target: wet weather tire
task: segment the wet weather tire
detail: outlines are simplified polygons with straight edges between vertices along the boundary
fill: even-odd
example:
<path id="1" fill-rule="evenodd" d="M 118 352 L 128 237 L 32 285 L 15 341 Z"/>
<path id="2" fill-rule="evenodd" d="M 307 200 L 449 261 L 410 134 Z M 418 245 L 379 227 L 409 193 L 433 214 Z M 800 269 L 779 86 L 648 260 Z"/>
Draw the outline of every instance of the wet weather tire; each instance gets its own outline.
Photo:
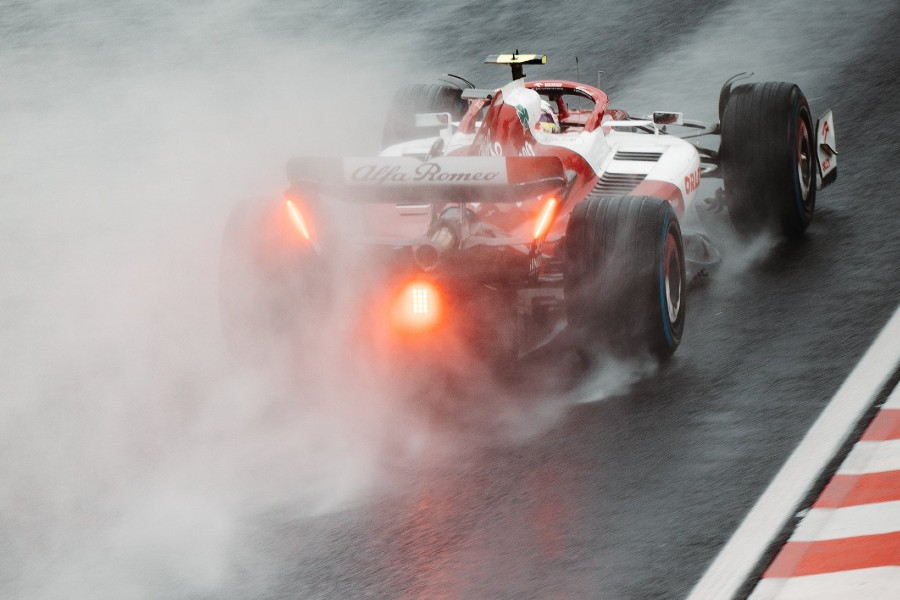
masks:
<path id="1" fill-rule="evenodd" d="M 418 128 L 415 123 L 415 115 L 423 113 L 450 113 L 452 120 L 459 121 L 468 108 L 468 102 L 462 99 L 462 89 L 453 85 L 441 84 L 412 84 L 399 89 L 394 96 L 387 115 L 383 133 L 383 145 L 387 146 L 410 140 L 425 138 L 438 135 L 438 128 Z"/>
<path id="2" fill-rule="evenodd" d="M 567 228 L 565 246 L 564 284 L 569 326 L 584 346 L 604 346 L 616 354 L 632 356 L 647 352 L 662 360 L 669 358 L 680 344 L 685 322 L 686 281 L 684 252 L 680 226 L 673 208 L 668 202 L 652 197 L 606 197 L 590 195 L 573 209 Z"/>
<path id="3" fill-rule="evenodd" d="M 721 164 L 728 207 L 734 227 L 740 235 L 751 236 L 767 232 L 797 237 L 805 231 L 813 218 L 816 194 L 816 156 L 814 127 L 807 99 L 796 84 L 781 82 L 767 82 L 741 85 L 734 88 L 728 98 L 721 120 Z"/>

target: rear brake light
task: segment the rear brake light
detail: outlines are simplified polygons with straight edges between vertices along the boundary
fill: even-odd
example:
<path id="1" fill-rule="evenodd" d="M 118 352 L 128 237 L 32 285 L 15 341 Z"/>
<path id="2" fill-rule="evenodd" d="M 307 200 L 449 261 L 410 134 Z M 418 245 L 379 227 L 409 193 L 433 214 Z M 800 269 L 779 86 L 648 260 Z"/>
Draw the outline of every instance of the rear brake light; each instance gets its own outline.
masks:
<path id="1" fill-rule="evenodd" d="M 441 322 L 443 311 L 443 300 L 439 291 L 435 285 L 430 282 L 422 280 L 417 280 L 406 284 L 394 298 L 391 313 L 391 321 L 395 328 L 403 331 L 415 333 L 432 330 Z"/>
<path id="2" fill-rule="evenodd" d="M 537 217 L 534 230 L 534 239 L 539 240 L 545 236 L 549 230 L 554 220 L 558 205 L 558 201 L 556 197 L 551 196 L 542 205 Z"/>
<path id="3" fill-rule="evenodd" d="M 303 214 L 292 197 L 286 197 L 285 199 L 287 211 L 292 222 L 296 229 L 305 240 L 310 240 L 311 238 L 310 230 L 306 220 Z"/>

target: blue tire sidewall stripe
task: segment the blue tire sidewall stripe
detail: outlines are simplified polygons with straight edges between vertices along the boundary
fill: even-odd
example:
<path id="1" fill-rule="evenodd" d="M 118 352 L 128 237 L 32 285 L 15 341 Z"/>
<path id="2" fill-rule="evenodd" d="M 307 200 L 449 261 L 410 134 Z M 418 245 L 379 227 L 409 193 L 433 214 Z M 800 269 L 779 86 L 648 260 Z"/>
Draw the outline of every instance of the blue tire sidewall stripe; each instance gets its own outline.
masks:
<path id="1" fill-rule="evenodd" d="M 662 319 L 663 329 L 669 347 L 675 347 L 675 343 L 674 336 L 671 329 L 671 324 L 669 320 L 665 288 L 665 270 L 667 239 L 669 225 L 673 210 L 669 209 L 666 212 L 662 228 L 662 234 L 659 267 L 659 278 L 660 306 Z"/>

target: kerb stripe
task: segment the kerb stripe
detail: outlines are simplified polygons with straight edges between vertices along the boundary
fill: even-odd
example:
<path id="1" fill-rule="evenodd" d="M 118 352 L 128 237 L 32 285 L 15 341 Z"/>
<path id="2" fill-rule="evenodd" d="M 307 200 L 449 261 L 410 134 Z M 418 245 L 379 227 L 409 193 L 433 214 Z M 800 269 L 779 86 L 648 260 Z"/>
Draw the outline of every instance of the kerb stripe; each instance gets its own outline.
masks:
<path id="1" fill-rule="evenodd" d="M 856 475 L 835 475 L 826 487 L 814 505 L 814 508 L 836 508 L 854 506 L 880 502 L 900 501 L 900 470 Z"/>
<path id="2" fill-rule="evenodd" d="M 877 567 L 900 566 L 900 532 L 812 542 L 788 542 L 765 573 L 763 578 L 785 578 Z"/>
<path id="3" fill-rule="evenodd" d="M 900 439 L 900 409 L 881 409 L 860 439 L 863 441 L 881 441 L 896 440 Z"/>

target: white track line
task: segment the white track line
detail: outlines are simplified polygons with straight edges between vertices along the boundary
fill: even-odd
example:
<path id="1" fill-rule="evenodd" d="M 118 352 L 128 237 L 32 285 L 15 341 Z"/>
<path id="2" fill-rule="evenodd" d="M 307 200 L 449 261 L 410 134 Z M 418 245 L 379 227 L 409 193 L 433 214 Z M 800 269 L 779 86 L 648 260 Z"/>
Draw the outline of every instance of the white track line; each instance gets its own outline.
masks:
<path id="1" fill-rule="evenodd" d="M 774 539 L 780 534 L 826 466 L 834 457 L 873 400 L 900 363 L 900 307 L 898 307 L 875 341 L 848 377 L 725 546 L 689 595 L 687 600 L 732 600 L 743 586 Z"/>

